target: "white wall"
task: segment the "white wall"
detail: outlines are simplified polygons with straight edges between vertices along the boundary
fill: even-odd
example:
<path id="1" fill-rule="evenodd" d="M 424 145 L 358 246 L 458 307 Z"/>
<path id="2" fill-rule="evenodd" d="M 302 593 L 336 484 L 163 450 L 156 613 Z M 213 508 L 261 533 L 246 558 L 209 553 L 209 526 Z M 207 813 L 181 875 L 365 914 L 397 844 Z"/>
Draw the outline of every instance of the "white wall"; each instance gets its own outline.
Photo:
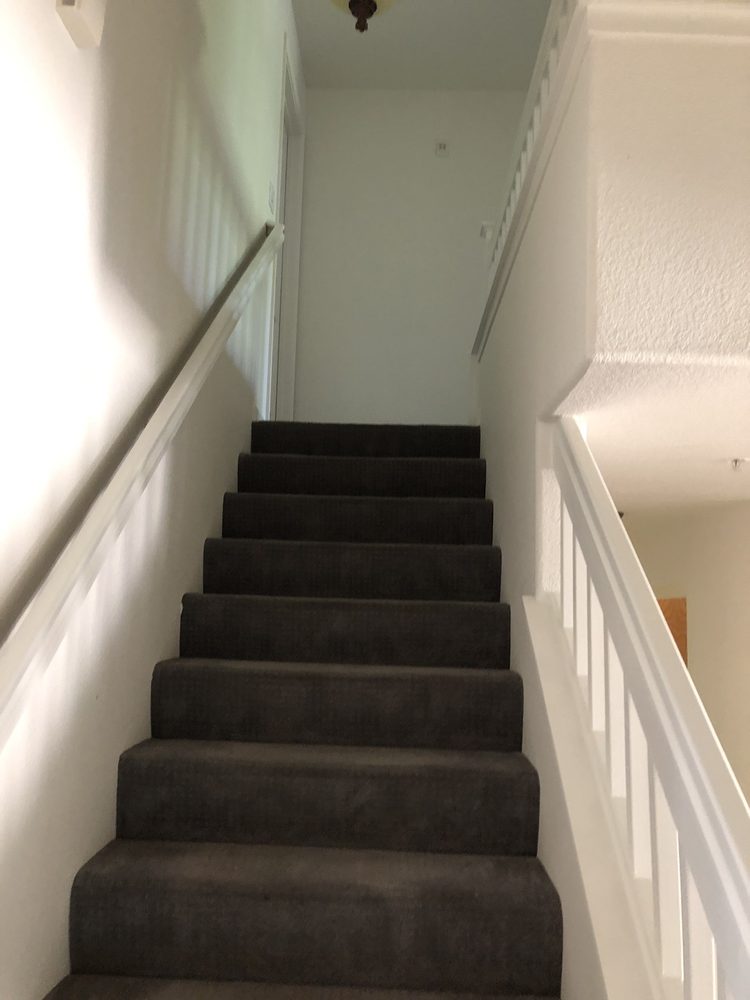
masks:
<path id="1" fill-rule="evenodd" d="M 496 505 L 496 538 L 504 553 L 503 591 L 513 611 L 512 664 L 525 678 L 525 750 L 541 772 L 542 804 L 539 853 L 561 893 L 566 927 L 562 996 L 571 1000 L 604 1000 L 610 975 L 621 988 L 642 956 L 623 947 L 620 967 L 601 968 L 572 830 L 576 796 L 560 785 L 564 778 L 554 756 L 554 726 L 543 700 L 529 635 L 522 627 L 521 595 L 541 592 L 545 584 L 537 545 L 543 531 L 554 529 L 559 510 L 546 509 L 536 477 L 536 453 L 546 442 L 538 424 L 556 413 L 590 411 L 626 400 L 643 388 L 643 368 L 667 360 L 671 365 L 712 364 L 720 354 L 727 359 L 747 338 L 747 278 L 740 271 L 747 242 L 747 200 L 737 182 L 747 171 L 747 46 L 734 39 L 716 37 L 679 13 L 650 5 L 590 3 L 589 19 L 578 19 L 559 65 L 567 68 L 569 52 L 578 74 L 571 98 L 557 80 L 550 113 L 553 141 L 543 147 L 526 207 L 529 213 L 478 372 L 483 451 L 488 463 L 488 493 Z M 711 161 L 714 145 L 722 146 L 716 160 L 733 174 L 725 189 Z M 659 423 L 644 424 L 643 448 L 659 440 Z M 726 224 L 729 242 L 712 259 L 710 248 Z M 619 440 L 633 435 L 633 425 L 625 423 Z M 597 15 L 596 8 L 609 8 L 610 22 Z M 717 185 L 703 201 L 704 185 Z M 674 25 L 681 38 L 667 37 Z"/>
<path id="2" fill-rule="evenodd" d="M 6 621 L 92 474 L 139 405 L 187 346 L 206 306 L 267 220 L 268 179 L 276 179 L 284 34 L 297 66 L 295 32 L 288 3 L 277 0 L 110 0 L 102 49 L 83 53 L 73 47 L 50 3 L 3 5 L 0 11 L 0 75 L 4 123 L 18 138 L 0 157 L 0 251 L 5 294 L 0 409 L 3 444 L 0 593 Z M 0 998 L 39 1000 L 68 969 L 67 934 L 69 887 L 78 868 L 113 835 L 117 761 L 121 751 L 149 734 L 149 680 L 155 662 L 177 652 L 180 596 L 200 587 L 203 538 L 220 532 L 221 494 L 235 482 L 237 452 L 249 442 L 250 421 L 262 401 L 265 371 L 268 287 L 265 281 L 121 534 L 112 540 L 106 563 L 89 591 L 77 594 L 62 642 L 48 663 L 41 663 L 20 713 L 0 719 Z"/>
<path id="3" fill-rule="evenodd" d="M 495 220 L 523 95 L 516 93 L 310 90 L 308 100 L 300 310 L 295 415 L 297 419 L 358 421 L 464 423 L 475 420 L 469 354 L 486 293 L 486 245 L 478 238 L 481 222 Z M 449 159 L 434 156 L 438 139 L 450 143 Z"/>
<path id="4" fill-rule="evenodd" d="M 750 616 L 747 611 L 750 600 L 750 502 L 627 514 L 625 525 L 653 589 L 657 597 L 687 597 L 688 668 L 729 760 L 746 795 L 750 799 Z"/>
<path id="5" fill-rule="evenodd" d="M 495 503 L 495 536 L 503 551 L 503 592 L 513 611 L 512 665 L 525 679 L 524 749 L 539 771 L 542 784 L 539 854 L 562 896 L 564 924 L 563 996 L 576 1000 L 604 1000 L 606 994 L 577 855 L 570 816 L 529 634 L 522 626 L 525 618 L 521 597 L 536 592 L 536 443 L 538 420 L 553 413 L 585 369 L 587 361 L 587 335 L 592 233 L 587 163 L 589 136 L 590 67 L 587 60 L 581 69 L 555 143 L 478 372 L 483 454 L 487 460 L 488 494 Z"/>
<path id="6" fill-rule="evenodd" d="M 299 74 L 296 38 L 289 0 L 109 0 L 103 45 L 94 51 L 76 50 L 56 13 L 54 0 L 4 5 L 0 8 L 0 85 L 5 141 L 0 166 L 0 265 L 4 289 L 0 405 L 3 463 L 0 535 L 0 635 L 24 601 L 91 476 L 143 400 L 185 348 L 207 306 L 269 217 L 268 188 L 277 173 L 284 34 L 288 34 L 291 61 Z"/>

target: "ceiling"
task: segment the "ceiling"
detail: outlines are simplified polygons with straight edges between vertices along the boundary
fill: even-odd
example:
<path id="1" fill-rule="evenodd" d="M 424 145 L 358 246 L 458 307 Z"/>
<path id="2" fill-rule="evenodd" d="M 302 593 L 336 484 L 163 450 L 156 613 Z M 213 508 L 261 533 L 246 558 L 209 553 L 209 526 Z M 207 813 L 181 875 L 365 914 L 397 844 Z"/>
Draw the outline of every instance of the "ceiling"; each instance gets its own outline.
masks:
<path id="1" fill-rule="evenodd" d="M 388 10 L 372 18 L 368 32 L 357 33 L 351 15 L 335 6 L 332 0 L 293 0 L 307 86 L 315 88 L 486 90 L 525 90 L 530 79 L 550 0 L 396 0 Z"/>
<path id="2" fill-rule="evenodd" d="M 588 441 L 618 508 L 624 512 L 713 503 L 750 500 L 750 368 L 746 363 L 730 365 L 654 365 L 616 373 L 619 393 L 611 395 L 604 405 L 583 408 L 588 430 Z M 732 458 L 747 459 L 736 471 L 731 468 Z"/>

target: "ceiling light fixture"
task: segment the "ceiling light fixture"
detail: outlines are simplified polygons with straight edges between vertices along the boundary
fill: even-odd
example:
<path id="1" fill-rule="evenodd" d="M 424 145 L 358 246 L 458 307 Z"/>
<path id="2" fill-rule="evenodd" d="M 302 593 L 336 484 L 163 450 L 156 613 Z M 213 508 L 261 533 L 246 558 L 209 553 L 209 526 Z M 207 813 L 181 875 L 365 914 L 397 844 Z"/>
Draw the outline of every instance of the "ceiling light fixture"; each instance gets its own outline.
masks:
<path id="1" fill-rule="evenodd" d="M 343 10 L 348 9 L 356 20 L 356 30 L 363 33 L 369 29 L 369 21 L 375 14 L 384 12 L 393 2 L 393 0 L 333 0 L 336 6 Z"/>

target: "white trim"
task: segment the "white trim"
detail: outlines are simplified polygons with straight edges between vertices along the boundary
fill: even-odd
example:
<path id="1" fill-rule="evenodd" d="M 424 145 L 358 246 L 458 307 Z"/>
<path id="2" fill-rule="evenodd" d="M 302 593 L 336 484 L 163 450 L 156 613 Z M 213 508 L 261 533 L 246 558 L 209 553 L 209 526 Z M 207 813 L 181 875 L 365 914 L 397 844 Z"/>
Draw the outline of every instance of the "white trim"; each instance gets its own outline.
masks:
<path id="1" fill-rule="evenodd" d="M 613 33 L 711 37 L 716 36 L 746 38 L 750 37 L 750 4 L 745 0 L 738 2 L 691 2 L 687 0 L 642 0 L 636 3 L 631 0 L 607 0 L 603 2 L 591 1 L 588 8 L 588 21 L 592 33 Z"/>
<path id="2" fill-rule="evenodd" d="M 242 315 L 256 285 L 276 259 L 284 239 L 282 227 L 276 225 L 267 235 L 259 251 L 242 268 L 222 293 L 209 315 L 215 313 L 206 331 L 162 397 L 154 413 L 132 442 L 126 455 L 110 479 L 102 483 L 97 497 L 40 586 L 14 625 L 0 649 L 0 719 L 6 721 L 18 707 L 36 666 L 49 659 L 64 633 L 68 612 L 75 604 L 76 596 L 90 587 L 109 550 L 109 541 L 119 533 L 159 462 L 177 433 Z"/>
<path id="3" fill-rule="evenodd" d="M 288 39 L 284 38 L 283 81 L 280 132 L 280 145 L 284 141 L 285 126 L 288 137 L 285 216 L 285 244 L 283 254 L 283 277 L 280 301 L 279 341 L 276 352 L 272 416 L 276 419 L 292 420 L 294 413 L 301 249 L 305 135 L 303 105 L 297 81 L 294 75 L 288 52 Z M 283 160 L 280 146 L 279 157 L 279 171 Z M 279 175 L 278 191 L 283 180 Z"/>
<path id="4" fill-rule="evenodd" d="M 671 814 L 679 841 L 680 861 L 695 882 L 721 972 L 737 996 L 750 980 L 750 812 L 672 637 L 593 458 L 573 418 L 562 418 L 554 431 L 553 465 L 563 505 L 572 525 L 576 548 L 582 554 L 585 571 L 600 600 L 606 632 L 614 642 L 622 669 L 625 690 L 636 711 L 646 741 L 650 773 L 657 775 Z M 607 664 L 589 657 L 588 670 L 607 671 Z M 646 885 L 658 901 L 658 871 Z M 563 605 L 570 584 L 563 579 Z"/>
<path id="5" fill-rule="evenodd" d="M 637 899 L 632 889 L 620 847 L 617 824 L 612 814 L 595 738 L 588 726 L 569 642 L 559 624 L 554 604 L 524 596 L 522 605 L 545 711 L 573 838 L 577 848 L 575 853 L 608 1000 L 666 1000 L 661 984 L 654 972 Z"/>

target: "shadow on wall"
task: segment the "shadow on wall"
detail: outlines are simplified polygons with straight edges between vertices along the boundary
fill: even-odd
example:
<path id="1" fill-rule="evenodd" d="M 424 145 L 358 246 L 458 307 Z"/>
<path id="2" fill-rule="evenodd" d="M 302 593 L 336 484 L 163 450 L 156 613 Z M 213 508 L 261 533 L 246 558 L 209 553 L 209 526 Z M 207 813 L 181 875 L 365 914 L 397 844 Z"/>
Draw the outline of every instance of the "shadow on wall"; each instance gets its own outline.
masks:
<path id="1" fill-rule="evenodd" d="M 0 997 L 18 1000 L 39 1000 L 68 969 L 67 930 L 70 886 L 78 868 L 114 835 L 117 762 L 121 751 L 149 736 L 149 681 L 156 660 L 177 654 L 181 592 L 199 589 L 203 537 L 220 532 L 221 484 L 232 480 L 238 450 L 247 443 L 248 384 L 227 356 L 223 354 L 169 451 L 162 460 L 119 537 L 114 538 L 105 564 L 88 592 L 76 595 L 75 609 L 66 623 L 66 635 L 51 660 L 35 677 L 26 694 L 22 714 L 0 731 L 0 897 L 3 901 L 3 919 L 0 923 Z"/>
<path id="2" fill-rule="evenodd" d="M 123 458 L 133 433 L 147 422 L 166 387 L 205 328 L 204 315 L 254 238 L 259 243 L 264 234 L 253 231 L 250 209 L 200 72 L 206 33 L 197 0 L 110 0 L 104 38 L 100 53 L 101 121 L 94 124 L 102 159 L 94 171 L 97 180 L 90 196 L 100 269 L 107 280 L 148 319 L 131 333 L 143 341 L 132 346 L 145 371 L 161 373 L 130 409 L 129 418 L 113 441 L 107 437 L 89 413 L 75 430 L 81 437 L 75 463 L 86 468 L 62 509 L 59 504 L 60 486 L 52 473 L 38 502 L 53 512 L 27 552 L 0 605 L 0 639 L 1 643 L 101 488 Z M 252 388 L 260 385 L 267 345 L 258 342 L 257 316 L 245 317 L 231 353 Z M 248 422 L 264 406 L 257 393 L 248 411 Z"/>
<path id="3" fill-rule="evenodd" d="M 99 222 L 100 249 L 110 271 L 164 334 L 167 341 L 158 348 L 165 358 L 179 348 L 186 319 L 206 310 L 254 236 L 245 197 L 199 72 L 206 38 L 200 9 L 194 0 L 116 0 L 110 4 L 102 54 L 105 97 L 99 203 L 106 207 Z"/>

